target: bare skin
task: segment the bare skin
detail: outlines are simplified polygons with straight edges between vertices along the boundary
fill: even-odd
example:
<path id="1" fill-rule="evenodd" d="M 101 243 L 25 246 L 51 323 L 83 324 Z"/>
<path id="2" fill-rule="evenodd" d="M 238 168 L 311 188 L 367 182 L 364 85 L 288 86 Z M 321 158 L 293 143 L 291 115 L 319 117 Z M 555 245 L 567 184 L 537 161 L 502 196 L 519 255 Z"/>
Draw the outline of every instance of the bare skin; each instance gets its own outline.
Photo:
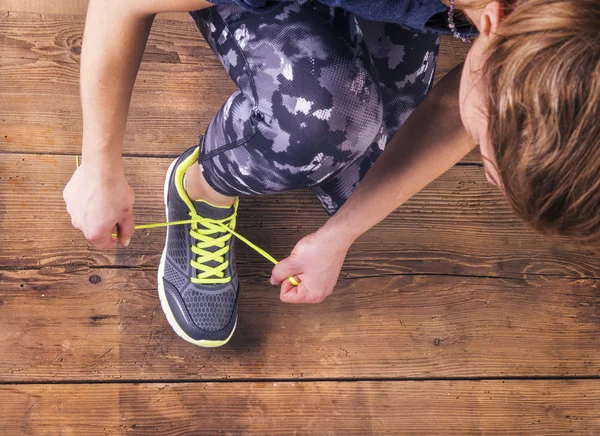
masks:
<path id="1" fill-rule="evenodd" d="M 234 202 L 236 197 L 231 197 L 225 196 L 217 192 L 208 184 L 203 176 L 199 164 L 195 163 L 186 171 L 185 182 L 185 189 L 189 197 L 193 200 L 197 200 L 202 199 L 216 206 L 231 206 Z"/>

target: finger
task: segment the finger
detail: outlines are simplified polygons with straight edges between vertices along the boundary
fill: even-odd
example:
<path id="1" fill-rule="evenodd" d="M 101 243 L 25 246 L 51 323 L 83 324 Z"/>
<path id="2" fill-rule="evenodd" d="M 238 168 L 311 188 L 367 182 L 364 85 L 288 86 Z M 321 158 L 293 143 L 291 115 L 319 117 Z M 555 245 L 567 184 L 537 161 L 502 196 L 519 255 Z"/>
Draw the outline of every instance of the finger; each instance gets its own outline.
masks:
<path id="1" fill-rule="evenodd" d="M 117 239 L 113 237 L 110 233 L 106 232 L 98 232 L 90 234 L 85 232 L 86 238 L 96 247 L 100 249 L 109 249 L 113 247 L 116 243 Z"/>
<path id="2" fill-rule="evenodd" d="M 286 293 L 280 295 L 281 301 L 286 303 L 297 304 L 305 303 L 310 301 L 310 293 L 308 289 L 302 282 L 299 286 L 293 288 Z"/>
<path id="3" fill-rule="evenodd" d="M 292 291 L 297 287 L 293 285 L 287 280 L 283 282 L 282 282 L 280 290 L 280 297 Z"/>
<path id="4" fill-rule="evenodd" d="M 94 246 L 99 249 L 104 250 L 108 250 L 113 248 L 116 244 L 116 240 L 111 238 L 101 241 L 102 242 L 91 241 Z"/>
<path id="5" fill-rule="evenodd" d="M 294 286 L 300 286 L 298 285 L 302 282 L 301 281 L 299 277 L 294 275 L 295 276 L 289 276 L 286 280 L 285 282 L 287 282 Z"/>
<path id="6" fill-rule="evenodd" d="M 303 272 L 300 269 L 295 263 L 293 256 L 289 256 L 289 257 L 276 264 L 272 271 L 272 275 L 270 281 L 272 285 L 280 284 L 286 280 L 290 277 L 294 277 L 299 284 L 300 280 L 295 277 Z"/>
<path id="7" fill-rule="evenodd" d="M 127 247 L 129 244 L 131 238 L 135 231 L 133 214 L 131 212 L 121 220 L 117 225 L 118 229 L 118 238 L 121 245 Z"/>

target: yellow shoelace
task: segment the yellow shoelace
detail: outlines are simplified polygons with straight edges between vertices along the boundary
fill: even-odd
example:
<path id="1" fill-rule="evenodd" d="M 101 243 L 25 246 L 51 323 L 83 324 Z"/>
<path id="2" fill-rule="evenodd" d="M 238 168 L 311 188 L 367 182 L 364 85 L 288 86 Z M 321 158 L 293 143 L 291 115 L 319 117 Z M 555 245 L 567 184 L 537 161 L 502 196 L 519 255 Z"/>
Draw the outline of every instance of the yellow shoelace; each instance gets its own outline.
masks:
<path id="1" fill-rule="evenodd" d="M 223 233 L 223 228 L 233 229 L 235 225 L 237 209 L 231 216 L 221 220 L 205 219 L 194 213 L 190 212 L 191 220 L 191 225 L 190 236 L 198 242 L 191 247 L 192 252 L 196 255 L 196 259 L 190 261 L 191 266 L 199 271 L 196 277 L 191 278 L 192 283 L 201 284 L 220 284 L 231 282 L 231 277 L 225 277 L 225 272 L 229 265 L 229 261 L 224 256 L 229 252 L 230 246 L 226 243 L 234 236 L 226 231 L 222 236 L 218 237 L 212 236 L 216 234 Z M 218 266 L 209 266 L 208 262 L 216 262 Z M 213 247 L 218 247 L 217 251 L 211 251 L 207 249 Z M 198 224 L 200 224 L 205 228 L 200 228 Z"/>
<path id="2" fill-rule="evenodd" d="M 197 226 L 199 223 L 207 229 L 192 228 L 190 233 L 193 238 L 201 242 L 195 246 L 192 246 L 192 251 L 198 256 L 196 260 L 192 260 L 192 266 L 198 270 L 203 271 L 196 277 L 192 277 L 192 282 L 197 283 L 207 283 L 207 279 L 214 283 L 227 283 L 231 278 L 224 278 L 224 272 L 228 265 L 228 261 L 224 262 L 223 255 L 230 249 L 225 243 L 233 236 L 239 239 L 276 266 L 279 262 L 266 251 L 236 232 L 225 224 L 230 222 L 235 219 L 237 213 L 235 211 L 232 216 L 219 220 L 204 218 L 190 213 L 191 217 L 189 220 L 184 220 L 168 222 L 143 224 L 134 226 L 135 230 L 151 229 L 179 225 L 188 225 Z M 221 264 L 217 267 L 211 267 L 203 264 L 212 260 Z M 219 238 L 214 238 L 209 235 L 216 233 L 220 233 L 222 231 L 229 233 Z M 287 279 L 293 286 L 298 286 L 299 282 L 292 276 Z M 222 246 L 219 250 L 212 252 L 203 249 L 214 246 Z M 76 156 L 76 161 L 77 169 L 80 165 L 79 156 Z M 220 276 L 218 279 L 209 279 L 209 277 Z M 112 236 L 116 237 L 119 235 L 112 232 Z M 213 280 L 222 280 L 216 282 Z"/>

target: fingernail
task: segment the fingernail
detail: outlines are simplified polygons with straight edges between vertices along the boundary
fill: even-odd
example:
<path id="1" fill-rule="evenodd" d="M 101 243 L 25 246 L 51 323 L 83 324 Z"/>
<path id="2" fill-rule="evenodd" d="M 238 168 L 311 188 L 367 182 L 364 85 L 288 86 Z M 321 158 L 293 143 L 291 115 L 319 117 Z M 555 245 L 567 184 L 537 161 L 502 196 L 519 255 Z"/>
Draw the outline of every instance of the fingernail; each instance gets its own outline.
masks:
<path id="1" fill-rule="evenodd" d="M 274 281 L 273 277 L 269 277 L 271 278 L 269 280 L 271 285 L 275 285 L 275 281 Z"/>
<path id="2" fill-rule="evenodd" d="M 129 246 L 131 238 L 130 238 L 126 240 L 124 244 L 125 247 Z"/>

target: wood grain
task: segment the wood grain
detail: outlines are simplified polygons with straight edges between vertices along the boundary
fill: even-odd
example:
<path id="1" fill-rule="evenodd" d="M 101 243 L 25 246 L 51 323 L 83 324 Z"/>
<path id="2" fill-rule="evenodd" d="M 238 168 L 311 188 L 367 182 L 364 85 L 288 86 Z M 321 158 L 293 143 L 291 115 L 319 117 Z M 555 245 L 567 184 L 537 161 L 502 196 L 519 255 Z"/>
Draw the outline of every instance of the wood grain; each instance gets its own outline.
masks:
<path id="1" fill-rule="evenodd" d="M 2 0 L 0 3 L 0 9 L 17 12 L 23 12 L 36 13 L 44 15 L 50 14 L 57 15 L 76 15 L 85 16 L 89 0 Z M 191 19 L 187 13 L 162 13 L 157 15 L 156 20 L 166 19 L 171 20 L 186 21 Z"/>
<path id="2" fill-rule="evenodd" d="M 279 303 L 277 290 L 267 284 L 271 266 L 243 245 L 238 250 L 242 289 L 238 330 L 227 347 L 210 350 L 197 348 L 177 338 L 166 321 L 156 294 L 156 270 L 164 239 L 164 230 L 137 232 L 129 248 L 103 252 L 92 249 L 71 226 L 60 194 L 74 169 L 74 154 L 80 149 L 81 125 L 78 78 L 82 28 L 86 0 L 3 2 L 0 7 L 38 13 L 0 12 L 0 239 L 0 435 L 72 434 L 101 435 L 133 434 L 425 434 L 600 434 L 600 353 L 599 349 L 600 263 L 593 254 L 570 247 L 565 241 L 543 238 L 526 229 L 510 211 L 500 193 L 487 184 L 477 165 L 455 167 L 353 245 L 334 295 L 318 306 L 292 306 Z M 178 21 L 160 20 L 154 26 L 134 94 L 125 144 L 127 174 L 137 194 L 135 214 L 138 222 L 163 221 L 162 184 L 170 160 L 194 142 L 235 87 L 189 19 L 173 16 Z M 242 200 L 239 231 L 281 259 L 303 235 L 315 230 L 328 218 L 310 191 Z M 463 60 L 468 46 L 444 37 L 436 80 Z M 479 154 L 474 150 L 462 163 L 480 164 Z"/>
<path id="3" fill-rule="evenodd" d="M 79 98 L 79 63 L 83 26 L 83 17 L 45 15 L 42 21 L 39 15 L 16 13 L 4 13 L 0 47 L 2 54 L 0 73 L 3 79 L 0 83 L 1 142 L 3 151 L 56 152 L 74 152 L 80 148 L 81 128 L 81 112 Z M 176 155 L 189 146 L 197 142 L 199 135 L 235 87 L 216 57 L 206 44 L 192 22 L 159 21 L 154 25 L 133 95 L 125 144 L 125 153 L 156 155 Z"/>
<path id="4" fill-rule="evenodd" d="M 525 227 L 508 208 L 500 192 L 487 183 L 479 167 L 455 167 L 357 241 L 351 250 L 344 271 L 344 277 L 361 277 L 382 274 L 448 274 L 511 277 L 530 277 L 545 275 L 581 278 L 600 277 L 600 262 L 593 254 L 570 246 L 564 241 L 541 237 Z M 157 266 L 164 242 L 164 230 L 140 231 L 135 235 L 129 248 L 104 251 L 92 249 L 79 232 L 72 228 L 62 200 L 62 190 L 75 168 L 74 156 L 14 154 L 4 154 L 0 162 L 0 231 L 1 237 L 0 266 L 21 268 L 66 265 L 114 266 Z M 239 231 L 278 258 L 286 257 L 297 241 L 323 224 L 328 217 L 310 191 L 282 195 L 244 198 L 240 210 Z M 160 222 L 165 220 L 162 193 L 164 178 L 170 159 L 162 158 L 127 158 L 126 169 L 129 179 L 136 192 L 135 215 L 138 223 Z M 271 265 L 240 243 L 238 265 L 242 274 L 266 277 L 270 274 Z"/>
<path id="5" fill-rule="evenodd" d="M 280 303 L 278 289 L 269 285 L 266 278 L 244 276 L 241 281 L 240 311 L 237 331 L 229 345 L 215 350 L 200 349 L 181 340 L 173 333 L 162 312 L 156 292 L 156 269 L 93 269 L 67 267 L 0 271 L 0 349 L 4 350 L 0 365 L 0 381 L 119 380 L 182 380 L 344 378 L 388 378 L 600 376 L 599 317 L 600 297 L 598 280 L 539 278 L 528 280 L 434 276 L 397 276 L 341 280 L 332 296 L 320 305 L 297 306 Z"/>
<path id="6" fill-rule="evenodd" d="M 81 116 L 78 73 L 84 17 L 0 12 L 2 31 L 0 35 L 0 95 L 0 151 L 43 153 L 77 153 L 81 146 Z M 124 147 L 125 154 L 161 156 L 175 156 L 196 142 L 212 118 L 235 88 L 222 66 L 192 23 L 162 20 L 156 23 L 153 27 L 132 99 Z M 437 79 L 454 67 L 465 55 L 465 46 L 446 38 L 443 43 L 437 70 Z M 478 153 L 472 153 L 466 161 L 479 161 Z"/>
<path id="7" fill-rule="evenodd" d="M 53 434 L 116 435 L 126 434 L 197 435 L 275 434 L 280 435 L 374 435 L 391 434 L 436 435 L 521 434 L 562 435 L 569 433 L 592 435 L 600 433 L 600 381 L 554 381 L 498 381 L 378 382 L 337 383 L 333 382 L 303 383 L 234 383 L 154 384 L 10 386 L 0 387 L 4 420 L 0 425 L 5 434 L 30 436 Z"/>

